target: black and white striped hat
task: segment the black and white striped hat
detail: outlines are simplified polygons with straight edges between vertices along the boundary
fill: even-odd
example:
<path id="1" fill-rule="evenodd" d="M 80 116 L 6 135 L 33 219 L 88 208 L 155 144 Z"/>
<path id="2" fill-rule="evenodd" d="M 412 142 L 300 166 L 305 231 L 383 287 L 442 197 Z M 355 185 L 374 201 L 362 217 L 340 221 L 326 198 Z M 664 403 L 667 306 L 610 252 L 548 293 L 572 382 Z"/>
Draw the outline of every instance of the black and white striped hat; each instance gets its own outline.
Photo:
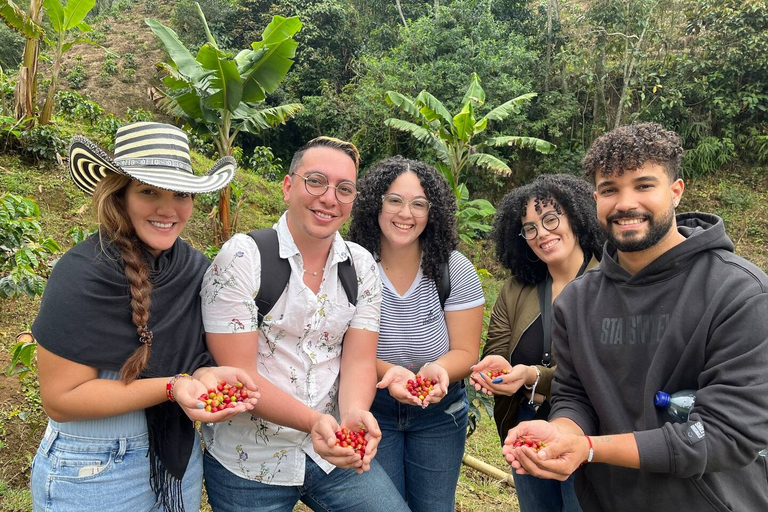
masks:
<path id="1" fill-rule="evenodd" d="M 148 185 L 177 192 L 198 193 L 212 192 L 227 186 L 234 176 L 237 165 L 235 159 L 229 156 L 219 159 L 205 175 L 196 176 L 192 169 L 187 135 L 183 130 L 171 125 L 153 122 L 137 122 L 120 127 L 116 132 L 114 160 L 104 151 L 88 139 L 79 135 L 74 137 L 71 143 L 69 153 L 69 171 L 76 185 L 88 194 L 92 194 L 98 182 L 109 172 L 114 172 Z"/>

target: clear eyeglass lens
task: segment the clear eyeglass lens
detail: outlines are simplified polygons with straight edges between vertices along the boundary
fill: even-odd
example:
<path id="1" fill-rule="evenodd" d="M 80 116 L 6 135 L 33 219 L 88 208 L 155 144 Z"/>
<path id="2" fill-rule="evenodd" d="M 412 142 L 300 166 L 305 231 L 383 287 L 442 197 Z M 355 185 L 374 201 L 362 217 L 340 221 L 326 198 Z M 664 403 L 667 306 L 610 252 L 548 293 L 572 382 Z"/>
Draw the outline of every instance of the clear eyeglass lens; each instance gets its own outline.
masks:
<path id="1" fill-rule="evenodd" d="M 406 203 L 410 203 L 410 208 L 411 214 L 417 217 L 425 216 L 429 212 L 430 204 L 426 200 L 420 199 L 416 199 L 411 201 L 407 201 L 397 196 L 383 196 L 383 206 L 388 213 L 398 213 L 403 209 Z"/>
<path id="2" fill-rule="evenodd" d="M 306 176 L 303 176 L 307 189 L 309 193 L 318 196 L 324 194 L 329 187 L 334 188 L 337 199 L 342 202 L 348 203 L 353 201 L 357 194 L 356 186 L 350 182 L 343 182 L 337 186 L 333 186 L 329 185 L 327 177 L 319 173 L 311 173 Z"/>
<path id="3" fill-rule="evenodd" d="M 541 222 L 542 222 L 543 227 L 549 231 L 556 229 L 559 225 L 560 220 L 558 216 L 553 214 L 554 215 L 548 215 L 543 218 Z"/>

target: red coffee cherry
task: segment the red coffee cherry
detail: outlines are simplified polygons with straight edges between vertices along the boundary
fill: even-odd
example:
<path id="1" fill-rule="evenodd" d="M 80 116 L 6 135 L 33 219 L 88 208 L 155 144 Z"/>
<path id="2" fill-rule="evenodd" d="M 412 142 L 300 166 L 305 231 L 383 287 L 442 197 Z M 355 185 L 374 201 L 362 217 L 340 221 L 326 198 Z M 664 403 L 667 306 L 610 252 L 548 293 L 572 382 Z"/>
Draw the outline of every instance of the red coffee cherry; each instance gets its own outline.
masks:
<path id="1" fill-rule="evenodd" d="M 422 378 L 420 374 L 416 374 L 415 380 L 411 379 L 407 380 L 406 388 L 412 396 L 418 397 L 420 400 L 424 400 L 437 383 L 437 381 L 426 378 Z"/>
<path id="2" fill-rule="evenodd" d="M 217 412 L 229 408 L 234 408 L 238 402 L 242 402 L 248 398 L 248 391 L 241 382 L 237 382 L 235 386 L 231 386 L 224 381 L 220 381 L 215 388 L 209 388 L 207 393 L 202 394 L 198 399 L 205 404 L 204 409 L 208 412 Z"/>
<path id="3" fill-rule="evenodd" d="M 339 446 L 352 448 L 362 458 L 364 457 L 367 444 L 367 440 L 365 437 L 366 431 L 362 426 L 358 430 L 354 431 L 343 428 L 335 433 Z"/>
<path id="4" fill-rule="evenodd" d="M 523 437 L 518 437 L 513 444 L 514 448 L 515 447 L 527 446 L 532 448 L 536 453 L 547 446 L 545 442 L 541 441 L 533 441 L 532 439 Z"/>

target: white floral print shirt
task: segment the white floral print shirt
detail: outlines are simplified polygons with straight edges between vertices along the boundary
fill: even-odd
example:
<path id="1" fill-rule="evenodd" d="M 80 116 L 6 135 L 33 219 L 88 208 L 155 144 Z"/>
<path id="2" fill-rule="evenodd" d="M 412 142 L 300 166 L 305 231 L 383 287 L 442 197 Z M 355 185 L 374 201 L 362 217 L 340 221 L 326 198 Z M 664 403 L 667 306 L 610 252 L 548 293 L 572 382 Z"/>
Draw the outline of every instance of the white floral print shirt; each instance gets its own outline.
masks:
<path id="1" fill-rule="evenodd" d="M 345 243 L 337 232 L 324 272 L 319 294 L 315 293 L 303 283 L 303 259 L 291 236 L 284 214 L 274 227 L 278 233 L 280 257 L 288 259 L 292 270 L 287 289 L 264 318 L 259 334 L 258 351 L 258 368 L 261 376 L 313 409 L 338 417 L 338 381 L 343 336 L 348 327 L 379 332 L 381 285 L 378 268 L 369 252 L 353 242 Z M 229 421 L 208 426 L 203 423 L 203 436 L 208 450 L 225 468 L 240 477 L 270 484 L 295 486 L 304 484 L 305 456 L 309 456 L 328 473 L 335 467 L 315 454 L 309 434 L 242 413 Z M 254 298 L 261 284 L 260 254 L 255 243 L 249 235 L 237 234 L 224 245 L 205 275 L 201 289 L 203 318 L 206 331 L 212 333 L 239 333 L 259 330 Z M 338 276 L 337 265 L 351 255 L 358 278 L 358 298 L 356 307 L 350 305 Z"/>

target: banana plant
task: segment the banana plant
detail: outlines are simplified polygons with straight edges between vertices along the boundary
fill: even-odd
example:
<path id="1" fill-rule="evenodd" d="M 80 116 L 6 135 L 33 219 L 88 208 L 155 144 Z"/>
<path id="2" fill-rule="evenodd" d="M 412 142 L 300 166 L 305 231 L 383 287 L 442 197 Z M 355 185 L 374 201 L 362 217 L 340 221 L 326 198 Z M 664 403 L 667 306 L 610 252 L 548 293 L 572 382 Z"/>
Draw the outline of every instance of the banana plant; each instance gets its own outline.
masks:
<path id="1" fill-rule="evenodd" d="M 26 39 L 22 57 L 22 62 L 19 70 L 14 102 L 14 113 L 17 120 L 25 120 L 25 124 L 32 124 L 35 113 L 37 80 L 36 79 L 40 40 L 43 36 L 43 30 L 41 26 L 43 13 L 41 0 L 30 0 L 27 13 L 11 0 L 0 0 L 0 16 L 8 26 L 23 35 Z"/>
<path id="2" fill-rule="evenodd" d="M 486 146 L 499 147 L 507 146 L 531 148 L 543 154 L 555 152 L 556 146 L 542 139 L 522 136 L 500 136 L 477 141 L 477 136 L 486 130 L 490 121 L 502 121 L 512 114 L 519 112 L 520 106 L 535 97 L 537 93 L 529 93 L 514 98 L 491 110 L 478 121 L 475 110 L 485 104 L 485 93 L 480 84 L 479 75 L 473 73 L 467 90 L 461 102 L 461 110 L 453 116 L 441 102 L 424 89 L 416 98 L 411 98 L 401 93 L 394 91 L 387 92 L 385 101 L 398 107 L 411 117 L 415 122 L 394 118 L 386 119 L 385 124 L 394 129 L 408 133 L 421 142 L 434 150 L 439 160 L 438 167 L 450 182 L 458 199 L 462 199 L 459 187 L 462 172 L 469 167 L 482 167 L 503 175 L 508 175 L 511 171 L 506 163 L 492 155 L 481 152 Z"/>
<path id="3" fill-rule="evenodd" d="M 52 77 L 39 121 L 42 124 L 49 124 L 52 115 L 55 95 L 58 84 L 63 54 L 72 48 L 76 44 L 85 43 L 99 46 L 95 41 L 79 36 L 72 40 L 67 41 L 68 35 L 71 31 L 76 31 L 80 34 L 91 32 L 91 28 L 84 20 L 86 16 L 93 8 L 96 0 L 69 0 L 65 6 L 58 0 L 43 0 L 43 8 L 48 16 L 55 35 L 55 39 L 45 41 L 54 49 Z"/>
<path id="4" fill-rule="evenodd" d="M 298 17 L 275 16 L 262 34 L 262 40 L 251 44 L 251 48 L 242 50 L 236 55 L 220 48 L 210 31 L 202 11 L 196 3 L 208 40 L 194 56 L 184 45 L 173 30 L 152 19 L 145 20 L 153 32 L 163 43 L 170 57 L 170 62 L 160 64 L 167 74 L 163 80 L 164 89 L 159 91 L 161 98 L 158 105 L 167 112 L 183 120 L 191 130 L 201 136 L 212 139 L 220 156 L 232 156 L 235 137 L 242 131 L 255 134 L 284 123 L 304 107 L 297 103 L 264 108 L 266 95 L 275 91 L 292 65 L 298 43 L 292 39 L 302 26 Z M 230 188 L 225 188 L 221 193 L 219 201 L 219 226 L 222 242 L 230 237 L 229 205 Z"/>

